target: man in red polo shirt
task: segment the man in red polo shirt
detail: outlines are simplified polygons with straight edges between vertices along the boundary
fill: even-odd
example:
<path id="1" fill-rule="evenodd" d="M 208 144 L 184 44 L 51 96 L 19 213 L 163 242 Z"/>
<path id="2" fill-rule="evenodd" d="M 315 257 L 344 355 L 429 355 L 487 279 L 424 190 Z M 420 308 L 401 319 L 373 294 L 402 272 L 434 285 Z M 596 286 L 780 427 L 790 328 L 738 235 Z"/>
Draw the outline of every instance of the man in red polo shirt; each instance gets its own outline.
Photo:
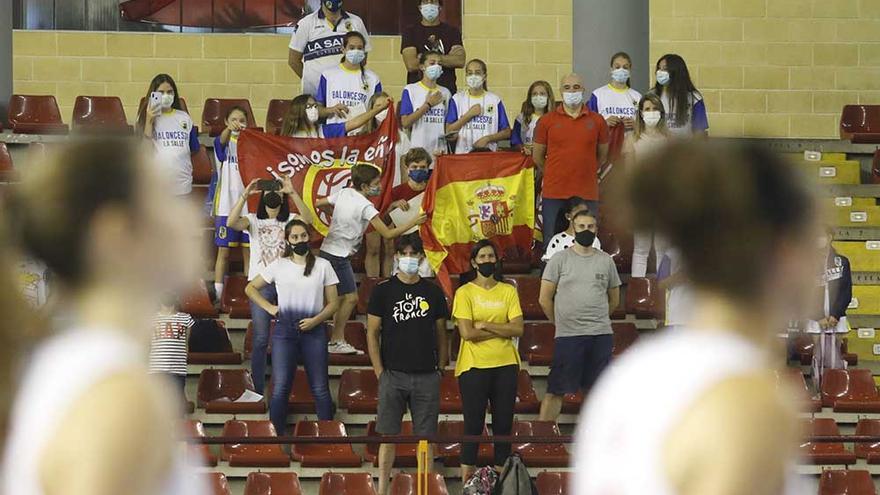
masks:
<path id="1" fill-rule="evenodd" d="M 599 196 L 598 185 L 598 166 L 607 160 L 609 145 L 609 130 L 603 117 L 587 108 L 583 80 L 578 74 L 569 74 L 560 81 L 564 104 L 543 116 L 538 122 L 534 136 L 533 158 L 543 176 L 542 189 L 542 206 L 543 236 L 545 245 L 555 234 L 554 229 L 558 213 L 568 198 L 576 196 L 589 200 L 591 212 L 597 214 Z"/>

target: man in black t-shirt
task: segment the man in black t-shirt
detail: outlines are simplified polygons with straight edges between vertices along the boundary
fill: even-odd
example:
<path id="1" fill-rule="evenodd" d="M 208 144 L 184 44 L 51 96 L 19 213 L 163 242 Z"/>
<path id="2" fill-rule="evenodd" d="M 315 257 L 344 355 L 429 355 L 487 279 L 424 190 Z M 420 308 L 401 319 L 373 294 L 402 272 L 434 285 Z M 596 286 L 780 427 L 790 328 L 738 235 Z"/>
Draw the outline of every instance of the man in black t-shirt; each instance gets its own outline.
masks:
<path id="1" fill-rule="evenodd" d="M 407 70 L 407 84 L 416 83 L 422 79 L 422 74 L 419 68 L 419 55 L 428 52 L 438 53 L 442 55 L 441 62 L 443 73 L 438 80 L 438 84 L 448 89 L 453 95 L 457 92 L 455 69 L 464 67 L 466 60 L 466 54 L 463 45 L 461 31 L 455 27 L 440 21 L 439 14 L 443 0 L 418 0 L 421 18 L 419 23 L 409 27 L 402 33 L 401 53 Z"/>
<path id="2" fill-rule="evenodd" d="M 446 326 L 448 308 L 445 296 L 437 285 L 421 278 L 418 273 L 420 264 L 424 257 L 424 251 L 418 234 L 412 234 L 398 239 L 394 258 L 398 266 L 397 275 L 377 285 L 369 299 L 367 327 L 369 356 L 379 381 L 379 398 L 376 431 L 383 435 L 400 435 L 403 416 L 410 409 L 414 435 L 436 435 L 439 413 L 439 395 L 441 372 L 448 360 Z M 385 495 L 395 455 L 395 444 L 381 444 L 379 450 L 379 495 Z"/>

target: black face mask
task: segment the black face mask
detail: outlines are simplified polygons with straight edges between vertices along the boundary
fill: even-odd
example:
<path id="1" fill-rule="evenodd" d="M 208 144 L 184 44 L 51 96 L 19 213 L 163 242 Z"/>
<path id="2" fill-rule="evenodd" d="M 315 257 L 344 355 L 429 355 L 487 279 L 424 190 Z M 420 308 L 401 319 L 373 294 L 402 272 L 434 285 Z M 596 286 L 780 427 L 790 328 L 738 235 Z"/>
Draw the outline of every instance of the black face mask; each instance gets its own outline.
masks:
<path id="1" fill-rule="evenodd" d="M 478 263 L 477 268 L 478 272 L 483 276 L 488 278 L 494 275 L 496 267 L 496 263 L 490 262 L 483 263 Z"/>
<path id="2" fill-rule="evenodd" d="M 584 247 L 591 247 L 595 241 L 596 235 L 595 233 L 589 230 L 583 230 L 575 233 L 575 239 L 578 244 Z"/>
<path id="3" fill-rule="evenodd" d="M 263 198 L 265 207 L 271 209 L 279 208 L 282 204 L 282 196 L 276 192 L 267 192 Z"/>
<path id="4" fill-rule="evenodd" d="M 306 255 L 309 251 L 309 243 L 307 241 L 291 244 L 292 252 L 297 255 L 302 256 Z"/>

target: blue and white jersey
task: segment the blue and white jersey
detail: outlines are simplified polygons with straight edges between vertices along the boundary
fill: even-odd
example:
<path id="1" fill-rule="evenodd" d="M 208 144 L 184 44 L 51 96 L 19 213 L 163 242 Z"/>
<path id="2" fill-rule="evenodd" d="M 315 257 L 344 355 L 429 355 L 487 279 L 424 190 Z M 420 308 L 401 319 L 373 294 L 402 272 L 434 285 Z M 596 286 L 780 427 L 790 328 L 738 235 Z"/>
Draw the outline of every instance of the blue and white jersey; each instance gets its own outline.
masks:
<path id="1" fill-rule="evenodd" d="M 535 114 L 531 114 L 529 123 L 524 123 L 525 118 L 523 114 L 519 114 L 515 119 L 510 139 L 510 145 L 515 146 L 529 145 L 533 144 L 535 129 L 540 116 Z"/>
<path id="2" fill-rule="evenodd" d="M 187 195 L 192 191 L 193 169 L 191 154 L 197 152 L 200 146 L 197 133 L 190 115 L 180 110 L 172 109 L 157 116 L 153 122 L 153 141 L 161 165 L 173 182 L 173 195 Z"/>
<path id="3" fill-rule="evenodd" d="M 688 119 L 684 122 L 677 122 L 675 118 L 675 112 L 671 105 L 667 92 L 661 95 L 661 100 L 664 106 L 667 118 L 667 127 L 672 134 L 678 136 L 687 136 L 695 132 L 705 131 L 709 128 L 706 109 L 702 95 L 697 91 L 693 91 L 688 98 Z"/>
<path id="4" fill-rule="evenodd" d="M 482 113 L 471 119 L 458 131 L 455 154 L 462 154 L 469 153 L 473 148 L 474 143 L 481 138 L 510 128 L 506 110 L 500 97 L 494 93 L 485 90 L 482 95 L 477 97 L 472 96 L 466 91 L 461 91 L 454 95 L 449 104 L 446 117 L 447 124 L 453 123 L 459 119 L 460 114 L 464 114 L 474 105 L 479 104 L 482 108 Z M 493 142 L 488 146 L 491 151 L 497 151 L 497 143 Z"/>
<path id="5" fill-rule="evenodd" d="M 365 51 L 369 52 L 371 48 L 368 32 L 360 16 L 345 11 L 341 12 L 341 17 L 338 23 L 334 25 L 325 16 L 321 8 L 315 12 L 304 17 L 297 23 L 296 30 L 292 36 L 289 48 L 303 53 L 303 62 L 302 93 L 316 95 L 320 77 L 323 71 L 337 64 L 341 61 L 343 49 L 343 39 L 346 33 L 353 31 L 357 31 L 364 35 L 366 42 Z"/>
<path id="6" fill-rule="evenodd" d="M 327 69 L 321 74 L 315 101 L 326 107 L 333 107 L 341 103 L 349 108 L 348 118 L 340 118 L 333 115 L 327 118 L 327 123 L 340 123 L 367 112 L 369 99 L 375 94 L 382 92 L 382 86 L 378 74 L 368 69 L 351 71 L 345 68 L 341 63 L 336 66 Z"/>
<path id="7" fill-rule="evenodd" d="M 316 256 L 315 263 L 309 276 L 304 275 L 305 265 L 296 264 L 290 258 L 278 258 L 264 269 L 259 275 L 269 284 L 275 284 L 279 311 L 278 318 L 280 322 L 293 323 L 298 323 L 300 319 L 313 317 L 322 311 L 325 305 L 324 296 L 324 287 L 338 284 L 338 279 L 332 267 L 328 261 Z M 287 328 L 287 324 L 280 327 Z"/>
<path id="8" fill-rule="evenodd" d="M 639 102 L 642 96 L 639 92 L 631 88 L 621 90 L 614 88 L 610 83 L 594 90 L 588 103 L 588 107 L 593 111 L 599 113 L 604 119 L 613 116 L 623 118 L 635 118 Z"/>
<path id="9" fill-rule="evenodd" d="M 409 115 L 424 104 L 429 94 L 439 90 L 443 96 L 443 101 L 434 106 L 412 125 L 410 136 L 410 143 L 412 147 L 421 147 L 430 152 L 440 149 L 446 153 L 445 146 L 438 144 L 445 136 L 445 128 L 447 105 L 452 96 L 449 90 L 439 85 L 435 88 L 429 88 L 422 81 L 405 86 L 403 91 L 400 106 L 400 112 L 401 116 Z"/>
<path id="10" fill-rule="evenodd" d="M 237 136 L 230 136 L 229 141 L 223 144 L 219 136 L 214 139 L 214 152 L 216 161 L 219 165 L 218 183 L 215 191 L 213 212 L 214 216 L 228 216 L 233 206 L 242 195 L 245 188 L 239 170 L 237 155 Z M 247 201 L 242 210 L 242 215 L 247 215 Z"/>
<path id="11" fill-rule="evenodd" d="M 326 124 L 317 126 L 314 132 L 310 132 L 306 130 L 302 130 L 295 133 L 290 137 L 305 138 L 334 138 L 346 136 L 345 123 L 337 123 L 335 124 Z"/>

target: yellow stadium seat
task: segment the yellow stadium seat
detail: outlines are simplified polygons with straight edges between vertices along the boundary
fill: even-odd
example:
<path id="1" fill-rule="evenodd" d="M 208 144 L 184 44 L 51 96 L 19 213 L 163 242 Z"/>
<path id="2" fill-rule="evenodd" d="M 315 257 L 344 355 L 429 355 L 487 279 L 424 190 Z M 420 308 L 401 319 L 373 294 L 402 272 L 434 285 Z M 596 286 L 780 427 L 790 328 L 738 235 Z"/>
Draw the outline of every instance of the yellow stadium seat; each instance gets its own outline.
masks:
<path id="1" fill-rule="evenodd" d="M 853 303 L 847 311 L 847 315 L 880 315 L 880 286 L 853 286 Z"/>
<path id="2" fill-rule="evenodd" d="M 852 272 L 880 272 L 880 249 L 869 249 L 869 242 L 872 248 L 878 241 L 871 242 L 858 241 L 835 241 L 833 244 L 835 250 L 840 254 L 847 257 L 850 261 Z"/>
<path id="3" fill-rule="evenodd" d="M 872 206 L 864 208 L 836 208 L 836 225 L 842 227 L 873 227 L 880 226 L 880 207 L 876 206 Z"/>
<path id="4" fill-rule="evenodd" d="M 805 170 L 808 176 L 816 179 L 819 184 L 843 184 L 856 185 L 861 183 L 861 176 L 860 163 L 854 160 L 838 161 L 825 161 L 811 162 L 802 160 L 800 164 Z"/>

